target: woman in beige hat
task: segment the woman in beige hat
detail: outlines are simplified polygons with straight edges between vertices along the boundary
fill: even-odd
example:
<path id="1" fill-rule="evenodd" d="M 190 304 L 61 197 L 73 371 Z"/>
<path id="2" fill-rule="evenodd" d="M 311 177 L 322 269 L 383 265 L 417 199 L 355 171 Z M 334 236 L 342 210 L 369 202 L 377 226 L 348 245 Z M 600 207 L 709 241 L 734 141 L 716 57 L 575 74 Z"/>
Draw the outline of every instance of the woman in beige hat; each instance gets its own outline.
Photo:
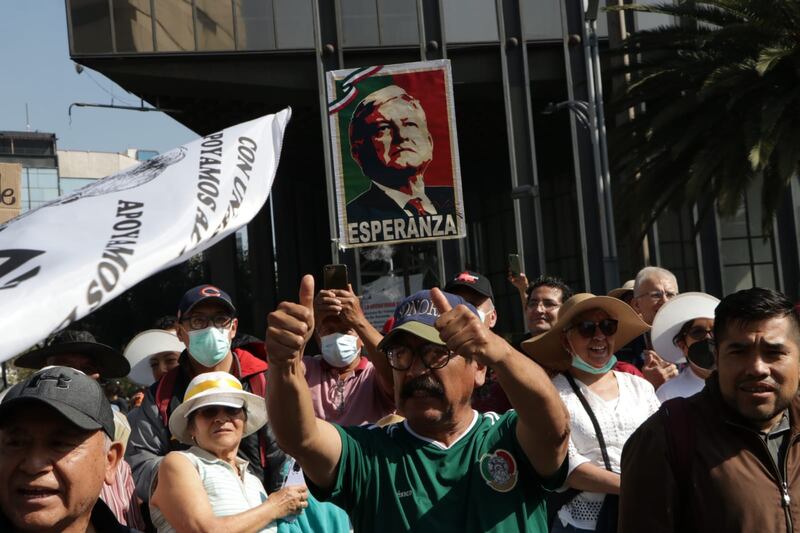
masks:
<path id="1" fill-rule="evenodd" d="M 659 408 L 659 404 L 652 385 L 642 378 L 613 370 L 616 363 L 615 350 L 649 329 L 630 306 L 616 298 L 582 293 L 574 296 L 562 305 L 557 322 L 550 331 L 523 343 L 523 349 L 542 366 L 558 374 L 552 379 L 570 413 L 569 472 L 565 488 L 575 489 L 576 495 L 560 507 L 551 527 L 551 532 L 616 531 L 615 516 L 601 513 L 607 495 L 619 495 L 621 452 L 625 442 L 637 427 Z M 606 508 L 613 510 L 616 506 L 616 496 L 610 498 Z"/>
<path id="2" fill-rule="evenodd" d="M 175 409 L 169 419 L 171 434 L 182 443 L 192 445 L 188 450 L 169 453 L 161 463 L 150 502 L 151 518 L 158 532 L 207 531 L 223 531 L 227 533 L 250 531 L 277 532 L 276 520 L 299 512 L 307 506 L 308 493 L 305 486 L 286 487 L 268 497 L 260 481 L 247 470 L 247 462 L 236 455 L 242 438 L 253 433 L 267 422 L 265 399 L 244 391 L 240 382 L 227 372 L 209 372 L 197 376 L 190 382 L 182 404 Z"/>

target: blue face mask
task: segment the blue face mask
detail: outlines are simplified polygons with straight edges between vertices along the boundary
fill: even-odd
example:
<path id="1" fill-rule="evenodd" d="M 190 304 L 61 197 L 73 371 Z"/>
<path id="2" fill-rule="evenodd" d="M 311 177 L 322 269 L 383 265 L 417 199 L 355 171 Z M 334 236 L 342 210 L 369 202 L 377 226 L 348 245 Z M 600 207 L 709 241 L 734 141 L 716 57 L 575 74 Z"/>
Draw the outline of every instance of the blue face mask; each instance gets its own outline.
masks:
<path id="1" fill-rule="evenodd" d="M 226 357 L 230 350 L 230 342 L 228 329 L 221 329 L 211 326 L 204 329 L 191 331 L 188 332 L 189 342 L 188 350 L 191 357 L 201 365 L 208 368 L 214 367 Z"/>
<path id="2" fill-rule="evenodd" d="M 615 366 L 617 362 L 617 358 L 613 355 L 611 357 L 603 367 L 595 367 L 587 363 L 576 354 L 572 354 L 572 367 L 585 372 L 596 375 L 605 374 Z"/>

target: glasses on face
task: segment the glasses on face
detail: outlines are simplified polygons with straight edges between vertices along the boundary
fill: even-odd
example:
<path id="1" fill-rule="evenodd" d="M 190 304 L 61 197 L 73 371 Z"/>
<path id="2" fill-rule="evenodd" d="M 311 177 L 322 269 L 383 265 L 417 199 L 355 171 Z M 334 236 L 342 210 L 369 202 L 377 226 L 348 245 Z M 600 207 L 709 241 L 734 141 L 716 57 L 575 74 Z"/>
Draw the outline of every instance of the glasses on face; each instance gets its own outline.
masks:
<path id="1" fill-rule="evenodd" d="M 455 354 L 444 346 L 432 343 L 428 343 L 420 346 L 415 349 L 402 345 L 389 347 L 385 350 L 390 366 L 396 370 L 407 370 L 412 366 L 415 356 L 419 357 L 422 363 L 426 368 L 434 370 L 443 368 Z"/>
<path id="2" fill-rule="evenodd" d="M 614 319 L 604 319 L 598 322 L 590 321 L 582 321 L 572 325 L 568 329 L 576 329 L 581 336 L 588 339 L 593 337 L 598 327 L 604 336 L 611 336 L 615 334 L 618 328 L 618 321 Z"/>
<path id="3" fill-rule="evenodd" d="M 538 309 L 541 305 L 545 310 L 549 311 L 559 307 L 560 305 L 559 303 L 553 300 L 546 299 L 542 300 L 531 299 L 527 303 L 527 307 L 533 309 Z"/>
<path id="4" fill-rule="evenodd" d="M 662 291 L 659 290 L 655 291 L 651 291 L 638 296 L 639 298 L 646 297 L 657 301 L 663 299 L 669 300 L 675 297 L 678 293 L 674 291 Z"/>
<path id="5" fill-rule="evenodd" d="M 696 326 L 691 328 L 687 331 L 686 335 L 696 341 L 701 341 L 707 339 L 713 339 L 714 337 L 713 330 L 705 328 L 701 326 Z"/>
<path id="6" fill-rule="evenodd" d="M 199 416 L 206 419 L 212 419 L 218 416 L 221 411 L 228 417 L 237 417 L 243 412 L 243 408 L 239 407 L 222 406 L 218 406 L 209 406 L 198 409 L 197 414 Z"/>
<path id="7" fill-rule="evenodd" d="M 194 330 L 205 329 L 211 324 L 218 329 L 223 329 L 230 326 L 234 318 L 230 316 L 220 315 L 211 317 L 202 315 L 190 315 L 192 316 L 182 317 L 180 321 L 189 325 L 190 329 Z"/>

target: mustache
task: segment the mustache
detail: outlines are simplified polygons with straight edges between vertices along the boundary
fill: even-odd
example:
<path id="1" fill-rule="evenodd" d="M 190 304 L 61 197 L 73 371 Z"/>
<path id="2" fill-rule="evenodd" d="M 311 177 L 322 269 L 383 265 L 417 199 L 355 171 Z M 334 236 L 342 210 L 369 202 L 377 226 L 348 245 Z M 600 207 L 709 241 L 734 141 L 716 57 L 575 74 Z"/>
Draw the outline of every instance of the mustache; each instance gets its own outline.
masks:
<path id="1" fill-rule="evenodd" d="M 779 390 L 780 388 L 779 384 L 772 378 L 763 378 L 765 379 L 753 378 L 743 378 L 735 383 L 737 387 L 758 385 L 768 387 L 774 390 Z"/>
<path id="2" fill-rule="evenodd" d="M 403 384 L 400 393 L 400 398 L 405 399 L 410 398 L 416 391 L 422 391 L 430 395 L 439 398 L 444 398 L 444 391 L 441 384 L 428 374 L 419 376 Z"/>

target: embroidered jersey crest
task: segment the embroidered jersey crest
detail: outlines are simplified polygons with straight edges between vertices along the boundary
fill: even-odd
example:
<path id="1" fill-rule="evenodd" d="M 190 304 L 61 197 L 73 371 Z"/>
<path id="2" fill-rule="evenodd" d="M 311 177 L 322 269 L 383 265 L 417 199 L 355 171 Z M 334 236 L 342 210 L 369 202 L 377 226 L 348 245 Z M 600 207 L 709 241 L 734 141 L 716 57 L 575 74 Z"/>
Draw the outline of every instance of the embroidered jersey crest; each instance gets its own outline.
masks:
<path id="1" fill-rule="evenodd" d="M 518 479 L 518 471 L 516 461 L 511 453 L 502 449 L 498 449 L 493 453 L 489 454 L 485 454 L 481 457 L 479 465 L 481 474 L 487 484 L 493 489 L 499 492 L 508 492 L 515 487 Z"/>

